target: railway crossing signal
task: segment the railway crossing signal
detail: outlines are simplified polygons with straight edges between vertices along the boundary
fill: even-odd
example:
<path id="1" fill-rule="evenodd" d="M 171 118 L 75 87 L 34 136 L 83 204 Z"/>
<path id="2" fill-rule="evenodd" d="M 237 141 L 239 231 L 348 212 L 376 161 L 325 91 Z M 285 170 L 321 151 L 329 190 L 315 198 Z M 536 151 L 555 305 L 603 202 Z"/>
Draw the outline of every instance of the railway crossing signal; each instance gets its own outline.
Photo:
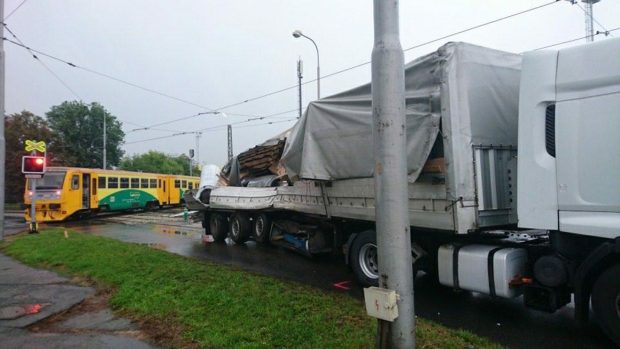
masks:
<path id="1" fill-rule="evenodd" d="M 46 166 L 46 160 L 44 156 L 22 156 L 22 173 L 29 175 L 41 175 L 45 172 Z"/>
<path id="2" fill-rule="evenodd" d="M 46 144 L 43 140 L 38 142 L 33 140 L 26 140 L 25 143 L 26 144 L 25 149 L 27 151 L 38 151 L 44 153 L 46 152 Z"/>
<path id="3" fill-rule="evenodd" d="M 30 218 L 29 233 L 38 233 L 38 225 L 36 221 L 36 207 L 35 203 L 36 199 L 36 180 L 42 177 L 46 169 L 46 145 L 45 141 L 27 140 L 25 142 L 25 150 L 31 152 L 31 156 L 22 156 L 22 172 L 29 180 L 31 188 L 30 194 L 31 196 Z M 38 156 L 37 152 L 43 153 L 43 156 Z"/>

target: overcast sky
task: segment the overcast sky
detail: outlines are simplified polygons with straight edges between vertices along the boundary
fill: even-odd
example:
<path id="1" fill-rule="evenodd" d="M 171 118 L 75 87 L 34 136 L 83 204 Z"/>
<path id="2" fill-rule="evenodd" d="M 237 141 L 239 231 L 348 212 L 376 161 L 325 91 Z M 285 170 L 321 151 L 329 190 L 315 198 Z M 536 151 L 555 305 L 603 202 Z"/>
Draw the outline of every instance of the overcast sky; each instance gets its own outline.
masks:
<path id="1" fill-rule="evenodd" d="M 316 79 L 316 52 L 310 40 L 292 38 L 291 32 L 297 28 L 315 40 L 320 49 L 321 73 L 325 75 L 370 60 L 373 41 L 372 1 L 348 0 L 167 0 L 28 0 L 6 20 L 8 26 L 26 45 L 90 69 L 192 102 L 200 107 L 160 96 L 39 56 L 75 93 L 71 92 L 23 49 L 6 42 L 6 112 L 11 113 L 28 110 L 42 116 L 52 106 L 68 100 L 98 101 L 122 122 L 126 135 L 125 151 L 129 154 L 141 153 L 152 149 L 174 154 L 185 153 L 196 144 L 192 134 L 136 143 L 132 142 L 170 135 L 176 132 L 205 129 L 200 144 L 201 162 L 221 164 L 227 159 L 226 124 L 233 123 L 234 152 L 238 153 L 292 126 L 296 111 L 240 124 L 246 119 L 295 110 L 298 104 L 296 88 L 223 110 L 229 115 L 204 115 L 140 131 L 134 129 L 172 120 L 245 100 L 297 84 L 296 61 L 300 56 L 304 62 L 304 81 Z M 406 62 L 432 51 L 447 41 L 462 41 L 513 52 L 521 52 L 584 36 L 584 12 L 577 6 L 563 0 L 549 6 L 406 52 Z M 400 0 L 401 43 L 406 48 L 488 21 L 550 2 L 550 0 L 438 0 L 432 1 Z M 320 81 L 321 93 L 324 97 L 370 81 L 370 64 Z M 594 5 L 595 20 L 608 30 L 620 27 L 620 0 L 603 0 Z M 316 82 L 303 86 L 303 104 L 316 99 Z M 5 16 L 12 12 L 23 0 L 5 0 Z M 597 23 L 594 30 L 603 30 Z M 620 37 L 620 30 L 611 34 Z M 600 34 L 595 40 L 605 40 Z"/>

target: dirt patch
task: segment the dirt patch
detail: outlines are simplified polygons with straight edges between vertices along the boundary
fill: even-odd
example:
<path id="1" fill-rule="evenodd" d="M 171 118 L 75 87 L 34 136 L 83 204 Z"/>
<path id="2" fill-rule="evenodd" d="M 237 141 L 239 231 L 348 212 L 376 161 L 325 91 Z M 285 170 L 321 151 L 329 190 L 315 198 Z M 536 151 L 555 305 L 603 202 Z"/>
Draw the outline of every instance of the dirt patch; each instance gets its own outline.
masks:
<path id="1" fill-rule="evenodd" d="M 95 295 L 86 299 L 82 302 L 63 312 L 56 314 L 31 325 L 28 329 L 33 332 L 42 333 L 112 333 L 116 335 L 122 335 L 153 343 L 162 347 L 180 348 L 189 349 L 198 349 L 199 345 L 188 340 L 182 336 L 183 329 L 175 317 L 168 317 L 164 319 L 155 317 L 137 318 L 131 314 L 126 313 L 122 311 L 116 314 L 131 320 L 135 324 L 137 324 L 138 330 L 125 330 L 109 331 L 93 329 L 84 329 L 62 328 L 59 325 L 68 320 L 79 315 L 101 311 L 110 308 L 109 301 L 113 294 L 114 290 L 108 287 L 103 287 L 95 285 L 91 281 L 81 278 L 76 278 L 71 281 L 81 285 L 94 287 L 98 290 Z"/>
<path id="2" fill-rule="evenodd" d="M 79 315 L 106 309 L 109 308 L 109 300 L 111 296 L 112 290 L 107 288 L 97 289 L 97 293 L 93 296 L 86 299 L 82 302 L 66 310 L 66 311 L 55 314 L 32 325 L 28 328 L 30 331 L 37 332 L 44 332 L 48 333 L 53 332 L 84 332 L 84 330 L 58 329 L 56 325 L 61 323 L 70 318 Z M 79 284 L 84 285 L 88 284 L 88 282 L 82 279 Z"/>
<path id="3" fill-rule="evenodd" d="M 137 320 L 140 328 L 146 335 L 160 345 L 173 348 L 196 349 L 201 347 L 197 344 L 199 343 L 191 342 L 182 336 L 183 328 L 179 323 L 178 319 L 172 316 L 164 319 L 152 317 L 153 318 L 144 318 Z"/>

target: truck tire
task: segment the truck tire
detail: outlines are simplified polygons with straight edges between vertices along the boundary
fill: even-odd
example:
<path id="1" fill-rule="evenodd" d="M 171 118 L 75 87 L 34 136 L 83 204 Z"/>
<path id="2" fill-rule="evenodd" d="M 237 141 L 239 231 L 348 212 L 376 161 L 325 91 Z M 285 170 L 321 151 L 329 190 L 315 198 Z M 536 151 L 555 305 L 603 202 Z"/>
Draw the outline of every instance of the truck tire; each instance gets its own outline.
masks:
<path id="1" fill-rule="evenodd" d="M 244 213 L 234 213 L 230 220 L 230 236 L 233 241 L 237 244 L 243 244 L 249 239 L 252 229 L 251 222 L 248 215 Z"/>
<path id="2" fill-rule="evenodd" d="M 377 259 L 377 250 L 376 233 L 370 229 L 359 234 L 355 239 L 351 247 L 350 259 L 349 261 L 358 282 L 365 287 L 372 286 L 378 286 L 379 275 Z"/>
<path id="3" fill-rule="evenodd" d="M 620 264 L 616 264 L 609 268 L 600 275 L 594 285 L 591 296 L 592 302 L 592 307 L 595 315 L 602 329 L 615 344 L 620 346 Z"/>
<path id="4" fill-rule="evenodd" d="M 219 213 L 213 213 L 209 215 L 209 230 L 215 242 L 224 242 L 228 234 L 228 227 L 225 216 Z"/>
<path id="5" fill-rule="evenodd" d="M 254 219 L 253 230 L 254 238 L 257 242 L 262 243 L 267 243 L 270 241 L 271 225 L 271 220 L 265 213 L 257 215 Z"/>

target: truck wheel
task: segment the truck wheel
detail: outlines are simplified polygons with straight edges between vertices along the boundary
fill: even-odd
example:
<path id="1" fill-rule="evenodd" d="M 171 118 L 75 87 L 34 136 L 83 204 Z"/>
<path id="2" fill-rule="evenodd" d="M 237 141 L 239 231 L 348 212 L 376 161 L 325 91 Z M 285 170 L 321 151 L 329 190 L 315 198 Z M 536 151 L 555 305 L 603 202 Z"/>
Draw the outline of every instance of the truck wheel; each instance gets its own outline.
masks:
<path id="1" fill-rule="evenodd" d="M 262 243 L 267 243 L 270 241 L 271 223 L 271 219 L 265 214 L 260 214 L 255 217 L 254 222 L 253 228 L 254 238 L 257 242 Z"/>
<path id="2" fill-rule="evenodd" d="M 592 292 L 592 307 L 596 317 L 602 329 L 615 344 L 620 346 L 620 263 L 609 268 L 601 274 L 595 283 Z"/>
<path id="3" fill-rule="evenodd" d="M 226 219 L 224 215 L 217 213 L 212 213 L 209 217 L 209 230 L 215 242 L 224 242 L 226 238 L 228 233 L 228 229 Z"/>
<path id="4" fill-rule="evenodd" d="M 369 286 L 378 286 L 379 272 L 377 258 L 377 253 L 376 232 L 369 230 L 361 233 L 356 237 L 351 247 L 350 264 L 355 275 L 359 283 L 366 287 Z"/>
<path id="5" fill-rule="evenodd" d="M 248 215 L 243 213 L 236 213 L 231 217 L 230 224 L 230 236 L 233 241 L 237 244 L 241 244 L 245 243 L 248 239 L 250 235 L 251 231 L 251 223 Z"/>

